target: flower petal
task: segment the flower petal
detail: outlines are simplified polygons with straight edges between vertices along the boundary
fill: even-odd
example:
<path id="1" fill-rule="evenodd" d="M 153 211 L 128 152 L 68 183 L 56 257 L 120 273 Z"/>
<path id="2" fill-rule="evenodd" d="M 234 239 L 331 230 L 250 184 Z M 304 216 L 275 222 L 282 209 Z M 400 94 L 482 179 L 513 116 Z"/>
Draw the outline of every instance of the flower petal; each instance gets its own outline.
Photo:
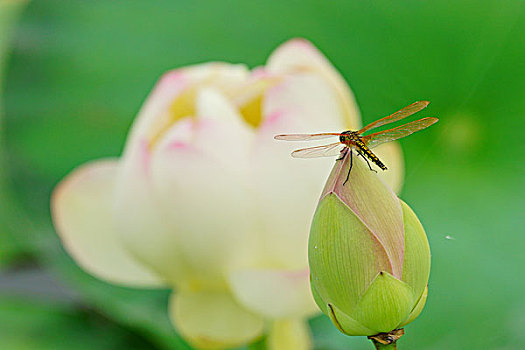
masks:
<path id="1" fill-rule="evenodd" d="M 291 126 L 295 129 L 285 130 L 281 130 L 281 133 L 299 133 L 303 132 L 310 133 L 327 131 L 328 132 L 337 132 L 343 129 L 347 123 L 342 106 L 329 83 L 321 75 L 311 72 L 302 72 L 286 76 L 276 85 L 268 89 L 265 95 L 263 103 L 263 113 L 265 118 L 269 118 L 280 113 L 286 113 L 286 118 L 295 122 Z"/>
<path id="2" fill-rule="evenodd" d="M 312 285 L 317 293 L 317 302 L 323 301 L 319 306 L 323 309 L 327 303 L 335 305 L 348 314 L 352 314 L 360 297 L 379 271 L 386 269 L 391 269 L 391 264 L 383 248 L 362 222 L 335 194 L 331 193 L 322 199 L 315 214 L 311 228 L 309 244 L 309 256 Z"/>
<path id="3" fill-rule="evenodd" d="M 342 200 L 361 220 L 383 247 L 391 263 L 391 270 L 385 270 L 390 272 L 397 278 L 401 279 L 404 250 L 404 239 L 403 216 L 399 200 L 395 194 L 386 186 L 381 181 L 374 173 L 370 171 L 364 160 L 353 153 L 348 152 L 344 159 L 336 163 L 328 180 L 322 196 L 335 192 Z M 350 172 L 350 163 L 352 159 L 352 167 Z"/>
<path id="4" fill-rule="evenodd" d="M 292 349 L 297 350 L 308 350 L 312 348 L 312 344 L 311 333 L 307 323 L 303 320 L 299 319 L 288 319 L 284 320 L 273 321 L 271 327 L 267 341 L 267 348 L 270 350 Z"/>
<path id="5" fill-rule="evenodd" d="M 194 346 L 201 349 L 221 349 L 240 346 L 252 341 L 262 334 L 264 324 L 262 318 L 244 309 L 234 300 L 230 294 L 223 292 L 181 292 L 172 295 L 169 310 L 172 321 L 181 334 Z"/>
<path id="6" fill-rule="evenodd" d="M 330 166 L 335 160 L 329 158 L 307 161 L 290 158 L 291 150 L 308 144 L 280 142 L 273 139 L 274 135 L 289 132 L 308 132 L 317 131 L 322 127 L 339 130 L 343 127 L 343 121 L 337 103 L 325 82 L 314 74 L 304 74 L 285 79 L 281 84 L 269 90 L 264 99 L 263 106 L 265 118 L 258 131 L 250 157 L 251 181 L 257 192 L 258 211 L 266 213 L 261 219 L 265 232 L 261 246 L 266 261 L 272 262 L 268 266 L 292 269 L 302 269 L 306 267 L 307 237 L 311 218 L 324 182 L 328 175 Z"/>
<path id="7" fill-rule="evenodd" d="M 52 211 L 54 223 L 58 233 L 64 245 L 68 251 L 82 267 L 94 275 L 110 282 L 134 286 L 142 286 L 146 287 L 163 285 L 162 280 L 141 264 L 125 250 L 120 240 L 112 218 L 112 205 L 117 167 L 117 163 L 111 159 L 89 163 L 78 168 L 59 184 L 52 195 Z"/>
<path id="8" fill-rule="evenodd" d="M 376 331 L 376 333 L 385 332 L 390 332 L 399 326 L 401 322 L 407 318 L 414 304 L 414 296 L 409 286 L 404 282 L 397 279 L 386 272 L 381 272 L 376 277 L 360 300 L 357 309 L 352 313 L 353 317 L 363 325 Z"/>
<path id="9" fill-rule="evenodd" d="M 427 285 L 430 273 L 430 247 L 423 227 L 416 215 L 408 205 L 404 202 L 400 200 L 403 212 L 405 235 L 405 254 L 404 258 L 402 280 L 411 286 L 416 297 L 423 292 Z"/>
<path id="10" fill-rule="evenodd" d="M 315 302 L 319 308 L 324 314 L 328 315 L 328 305 L 325 303 L 317 289 L 316 284 L 311 282 L 310 284 L 311 291 Z M 313 278 L 310 274 L 310 282 Z"/>
<path id="11" fill-rule="evenodd" d="M 195 115 L 195 95 L 197 90 L 204 85 L 217 88 L 221 91 L 230 91 L 236 89 L 244 83 L 249 76 L 249 72 L 246 66 L 229 64 L 217 62 L 212 62 L 183 68 L 171 71 L 163 75 L 143 105 L 134 123 L 126 144 L 126 149 L 135 148 L 134 143 L 141 143 L 146 139 L 149 147 L 161 138 L 164 132 L 172 125 L 183 117 Z"/>
<path id="12" fill-rule="evenodd" d="M 157 239 L 158 249 L 168 250 L 170 246 L 176 245 L 178 254 L 184 258 L 186 275 L 196 280 L 217 285 L 224 285 L 224 273 L 234 267 L 247 264 L 256 257 L 254 252 L 257 248 L 257 227 L 251 186 L 241 168 L 230 167 L 212 154 L 205 153 L 198 145 L 179 143 L 178 138 L 170 138 L 178 133 L 167 132 L 167 139 L 162 141 L 162 145 L 153 155 L 151 166 L 151 181 L 158 205 L 157 209 L 163 220 L 171 229 L 171 236 Z M 192 122 L 194 135 L 221 128 L 225 128 L 229 130 L 208 135 L 217 141 L 216 147 L 221 148 L 220 136 L 226 138 L 235 133 L 231 125 L 209 120 Z M 197 144 L 200 136 L 196 136 Z"/>
<path id="13" fill-rule="evenodd" d="M 255 312 L 268 318 L 292 318 L 312 316 L 317 310 L 310 291 L 309 284 L 309 271 L 306 269 L 301 271 L 261 270 L 245 270 L 233 272 L 230 276 L 229 280 L 232 291 L 238 300 L 247 308 Z"/>
<path id="14" fill-rule="evenodd" d="M 146 142 L 133 144 L 134 148 L 129 148 L 121 161 L 121 166 L 117 175 L 114 206 L 115 223 L 119 231 L 121 240 L 127 249 L 139 260 L 174 285 L 176 280 L 185 275 L 186 271 L 183 258 L 178 245 L 177 236 L 162 215 L 159 202 L 155 195 L 151 171 L 152 155 Z M 180 140 L 188 133 L 183 129 L 189 126 L 180 121 L 178 133 Z"/>
<path id="15" fill-rule="evenodd" d="M 123 240 L 127 247 L 139 259 L 166 278 L 172 281 L 188 279 L 193 273 L 187 266 L 192 264 L 184 257 L 181 246 L 178 226 L 173 226 L 166 222 L 165 216 L 172 217 L 168 208 L 161 208 L 165 203 L 158 198 L 155 192 L 153 164 L 159 149 L 184 149 L 187 145 L 192 143 L 195 136 L 195 121 L 187 117 L 195 115 L 200 104 L 196 99 L 203 85 L 219 91 L 228 91 L 237 89 L 248 76 L 248 72 L 245 66 L 219 63 L 209 63 L 173 71 L 164 75 L 145 103 L 134 125 L 126 146 L 123 158 L 123 165 L 118 175 L 115 210 L 118 225 L 121 230 Z M 175 167 L 183 167 L 183 163 L 175 163 Z"/>
<path id="16" fill-rule="evenodd" d="M 358 108 L 354 97 L 348 85 L 344 79 L 318 49 L 308 41 L 303 39 L 293 39 L 278 47 L 272 54 L 268 60 L 267 67 L 268 71 L 275 73 L 294 73 L 304 71 L 312 71 L 318 74 L 329 83 L 338 99 L 343 112 L 345 128 L 350 128 L 355 130 L 359 129 L 361 125 L 361 121 Z"/>
<path id="17" fill-rule="evenodd" d="M 424 290 L 417 303 L 412 310 L 406 320 L 405 320 L 397 327 L 399 328 L 404 326 L 410 323 L 416 319 L 422 311 L 425 305 L 427 299 L 428 291 L 428 285 Z"/>
<path id="18" fill-rule="evenodd" d="M 232 169 L 237 168 L 246 171 L 247 160 L 254 138 L 254 133 L 253 128 L 246 123 L 236 107 L 221 94 L 218 90 L 210 88 L 203 88 L 197 94 L 197 111 L 198 126 L 195 130 L 193 145 L 207 154 L 211 155 L 226 166 Z"/>
<path id="19" fill-rule="evenodd" d="M 328 311 L 328 315 L 333 324 L 343 333 L 352 336 L 368 336 L 377 334 L 379 332 L 366 327 L 357 321 L 340 310 L 334 305 L 328 303 L 327 307 Z"/>

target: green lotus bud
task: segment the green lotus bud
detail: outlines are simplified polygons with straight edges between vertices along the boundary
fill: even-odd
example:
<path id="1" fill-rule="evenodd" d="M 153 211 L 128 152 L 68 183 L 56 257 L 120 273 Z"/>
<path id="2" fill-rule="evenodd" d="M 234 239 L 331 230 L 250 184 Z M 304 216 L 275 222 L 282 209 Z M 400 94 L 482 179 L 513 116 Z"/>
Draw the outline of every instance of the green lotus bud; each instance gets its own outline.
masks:
<path id="1" fill-rule="evenodd" d="M 350 166 L 350 151 L 346 157 L 336 163 L 324 189 L 312 223 L 309 242 L 309 259 L 312 291 L 317 304 L 340 331 L 348 335 L 370 336 L 393 331 L 413 321 L 423 309 L 427 295 L 427 286 L 430 269 L 430 250 L 424 230 L 417 217 L 407 204 L 400 200 L 361 159 L 353 155 L 353 164 L 348 181 L 344 185 Z"/>

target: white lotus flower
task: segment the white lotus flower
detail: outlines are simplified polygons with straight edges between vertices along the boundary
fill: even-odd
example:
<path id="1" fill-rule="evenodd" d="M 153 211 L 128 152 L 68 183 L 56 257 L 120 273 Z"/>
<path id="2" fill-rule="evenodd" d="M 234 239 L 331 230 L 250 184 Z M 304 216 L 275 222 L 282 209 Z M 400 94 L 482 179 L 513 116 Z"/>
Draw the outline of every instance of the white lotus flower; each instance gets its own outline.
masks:
<path id="1" fill-rule="evenodd" d="M 360 126 L 360 118 L 351 91 L 325 58 L 308 42 L 297 39 L 285 43 L 272 54 L 266 66 L 250 71 L 243 65 L 208 63 L 172 71 L 163 76 L 145 103 L 129 135 L 123 156 L 119 159 L 98 160 L 77 168 L 57 186 L 51 200 L 54 223 L 66 249 L 85 270 L 106 281 L 134 287 L 172 287 L 174 291 L 169 309 L 174 326 L 193 345 L 200 348 L 224 348 L 247 344 L 268 331 L 270 349 L 306 349 L 310 347 L 309 331 L 304 319 L 317 312 L 309 287 L 307 257 L 307 242 L 311 218 L 334 159 L 294 160 L 289 155 L 295 144 L 275 142 L 272 136 L 282 133 L 337 131 Z M 386 181 L 397 188 L 401 177 L 401 156 L 396 144 L 388 144 L 376 151 L 392 169 Z"/>

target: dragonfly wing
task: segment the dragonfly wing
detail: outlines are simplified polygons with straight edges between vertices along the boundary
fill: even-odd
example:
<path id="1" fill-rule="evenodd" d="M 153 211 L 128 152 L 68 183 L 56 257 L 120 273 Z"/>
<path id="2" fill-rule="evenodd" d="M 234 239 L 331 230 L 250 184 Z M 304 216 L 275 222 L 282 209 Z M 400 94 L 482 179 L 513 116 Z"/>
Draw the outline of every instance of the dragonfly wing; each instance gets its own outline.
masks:
<path id="1" fill-rule="evenodd" d="M 332 144 L 321 146 L 306 148 L 293 151 L 291 155 L 295 158 L 306 158 L 327 157 L 332 156 L 339 155 L 342 149 L 341 147 L 344 145 L 338 142 Z"/>
<path id="2" fill-rule="evenodd" d="M 273 138 L 277 140 L 296 141 L 317 140 L 342 135 L 339 133 L 320 133 L 316 134 L 289 134 L 277 135 Z"/>
<path id="3" fill-rule="evenodd" d="M 380 126 L 394 122 L 407 117 L 423 109 L 428 106 L 429 102 L 427 101 L 418 101 L 388 116 L 371 123 L 366 126 L 360 130 L 359 129 L 359 134 L 362 134 L 367 131 Z"/>
<path id="4" fill-rule="evenodd" d="M 369 149 L 377 146 L 383 143 L 388 142 L 402 138 L 410 135 L 413 133 L 428 127 L 432 125 L 438 121 L 438 118 L 431 117 L 427 117 L 422 119 L 405 124 L 395 128 L 379 132 L 365 136 L 362 139 Z"/>

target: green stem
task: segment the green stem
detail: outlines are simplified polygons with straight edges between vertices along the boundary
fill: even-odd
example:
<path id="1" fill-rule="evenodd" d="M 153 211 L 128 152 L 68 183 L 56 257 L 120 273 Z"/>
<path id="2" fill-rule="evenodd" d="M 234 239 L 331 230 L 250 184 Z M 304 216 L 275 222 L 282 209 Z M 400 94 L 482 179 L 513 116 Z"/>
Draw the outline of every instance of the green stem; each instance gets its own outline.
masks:
<path id="1" fill-rule="evenodd" d="M 383 344 L 377 341 L 373 340 L 372 341 L 376 349 L 377 350 L 397 350 L 397 344 L 398 343 L 394 342 L 390 344 Z"/>

